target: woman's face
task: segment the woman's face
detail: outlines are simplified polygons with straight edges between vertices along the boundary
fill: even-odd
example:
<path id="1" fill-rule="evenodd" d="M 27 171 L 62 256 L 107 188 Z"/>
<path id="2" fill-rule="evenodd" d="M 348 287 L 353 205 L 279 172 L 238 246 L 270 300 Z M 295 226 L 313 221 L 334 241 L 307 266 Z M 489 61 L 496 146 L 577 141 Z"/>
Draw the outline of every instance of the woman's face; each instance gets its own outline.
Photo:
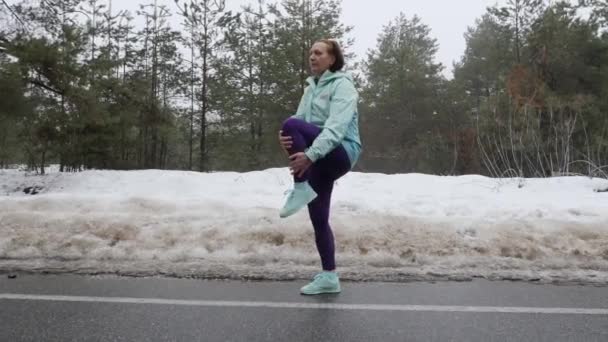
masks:
<path id="1" fill-rule="evenodd" d="M 322 42 L 316 42 L 312 47 L 310 51 L 310 66 L 312 74 L 316 76 L 320 76 L 327 70 L 335 63 L 335 57 L 328 52 L 329 46 Z"/>

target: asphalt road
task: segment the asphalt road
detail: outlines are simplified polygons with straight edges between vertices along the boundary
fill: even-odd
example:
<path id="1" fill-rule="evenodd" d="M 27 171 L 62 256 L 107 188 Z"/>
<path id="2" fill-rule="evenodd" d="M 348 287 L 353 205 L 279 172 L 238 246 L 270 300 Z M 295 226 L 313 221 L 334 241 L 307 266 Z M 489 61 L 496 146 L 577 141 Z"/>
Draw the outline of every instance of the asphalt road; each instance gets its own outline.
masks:
<path id="1" fill-rule="evenodd" d="M 189 280 L 185 279 L 23 275 L 11 280 L 5 274 L 0 276 L 0 341 L 291 341 L 603 341 L 608 341 L 608 287 L 536 285 L 526 283 L 485 281 L 422 283 L 343 283 L 343 292 L 338 295 L 310 297 L 301 296 L 298 291 L 303 282 L 248 282 Z"/>

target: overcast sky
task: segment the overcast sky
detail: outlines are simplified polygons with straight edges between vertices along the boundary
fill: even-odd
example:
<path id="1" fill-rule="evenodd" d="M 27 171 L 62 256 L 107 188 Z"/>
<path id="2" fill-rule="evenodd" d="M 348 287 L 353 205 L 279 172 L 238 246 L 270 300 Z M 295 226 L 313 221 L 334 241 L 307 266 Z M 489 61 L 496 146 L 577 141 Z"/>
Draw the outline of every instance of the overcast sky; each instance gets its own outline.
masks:
<path id="1" fill-rule="evenodd" d="M 404 12 L 408 18 L 418 15 L 426 25 L 430 26 L 432 36 L 437 39 L 439 46 L 437 58 L 446 68 L 444 74 L 451 78 L 452 62 L 458 60 L 464 51 L 465 43 L 463 35 L 467 27 L 475 25 L 475 20 L 483 14 L 488 6 L 492 6 L 497 3 L 502 4 L 506 0 L 370 0 L 342 0 L 342 21 L 347 25 L 354 27 L 350 37 L 355 39 L 353 49 L 359 59 L 365 57 L 368 49 L 375 47 L 378 34 L 382 31 L 382 27 L 397 16 L 400 12 Z M 114 8 L 119 9 L 128 9 L 134 12 L 138 7 L 137 3 L 150 2 L 154 0 L 114 0 Z M 226 0 L 227 8 L 237 11 L 242 5 L 258 1 L 252 0 Z M 174 0 L 157 0 L 174 9 Z"/>
<path id="2" fill-rule="evenodd" d="M 377 37 L 383 26 L 396 17 L 400 12 L 404 12 L 408 18 L 418 15 L 426 25 L 430 26 L 432 30 L 431 35 L 438 40 L 439 48 L 437 60 L 443 64 L 445 68 L 444 75 L 451 77 L 452 62 L 460 59 L 465 47 L 465 42 L 463 36 L 468 26 L 473 26 L 475 22 L 485 11 L 486 7 L 495 5 L 496 3 L 503 4 L 506 0 L 359 0 L 342 0 L 342 7 L 343 11 L 342 18 L 344 24 L 355 27 L 350 36 L 355 39 L 353 49 L 359 59 L 365 57 L 368 49 L 375 47 Z M 123 9 L 129 10 L 134 14 L 140 3 L 152 3 L 154 0 L 113 0 L 113 12 Z M 227 8 L 238 11 L 242 5 L 253 2 L 257 0 L 226 0 Z M 166 4 L 175 14 L 175 7 L 174 0 L 158 0 L 159 4 Z M 178 28 L 181 19 L 175 18 L 174 22 Z M 8 1 L 13 4 L 18 1 Z M 274 0 L 267 0 L 267 2 L 274 2 Z"/>

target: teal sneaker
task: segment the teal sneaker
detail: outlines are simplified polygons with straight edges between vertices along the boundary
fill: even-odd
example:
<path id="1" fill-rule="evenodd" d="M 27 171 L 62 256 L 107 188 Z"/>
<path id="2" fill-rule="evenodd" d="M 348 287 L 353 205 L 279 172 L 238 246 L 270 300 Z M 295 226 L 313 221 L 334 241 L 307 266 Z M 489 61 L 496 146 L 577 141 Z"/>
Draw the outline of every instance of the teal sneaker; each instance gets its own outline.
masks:
<path id="1" fill-rule="evenodd" d="M 280 211 L 280 217 L 285 218 L 294 214 L 315 199 L 317 195 L 308 182 L 299 182 L 294 184 L 294 189 L 289 191 L 288 192 L 288 196 L 285 204 Z"/>
<path id="2" fill-rule="evenodd" d="M 328 294 L 335 293 L 340 293 L 341 291 L 340 283 L 338 275 L 334 272 L 328 272 L 324 271 L 324 272 L 317 274 L 314 278 L 312 282 L 308 284 L 301 288 L 300 293 L 306 295 Z"/>

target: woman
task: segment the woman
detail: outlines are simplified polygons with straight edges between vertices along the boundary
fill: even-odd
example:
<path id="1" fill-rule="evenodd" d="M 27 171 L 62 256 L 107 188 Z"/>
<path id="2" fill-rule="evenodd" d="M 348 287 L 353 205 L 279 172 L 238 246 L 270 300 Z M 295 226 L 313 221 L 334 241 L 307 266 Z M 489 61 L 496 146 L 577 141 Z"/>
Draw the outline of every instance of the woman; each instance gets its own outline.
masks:
<path id="1" fill-rule="evenodd" d="M 294 179 L 294 185 L 280 214 L 283 218 L 292 215 L 307 205 L 314 230 L 316 243 L 321 259 L 323 271 L 315 276 L 313 281 L 301 289 L 302 294 L 338 293 L 341 289 L 338 276 L 335 271 L 335 251 L 333 234 L 329 224 L 330 203 L 334 182 L 351 170 L 357 161 L 361 152 L 361 144 L 359 135 L 357 106 L 358 96 L 352 77 L 341 71 L 344 65 L 344 56 L 337 41 L 327 39 L 316 42 L 310 50 L 310 67 L 312 76 L 307 79 L 308 85 L 302 97 L 296 114 L 285 121 L 279 134 L 279 142 L 288 154 L 290 160 L 289 167 Z"/>

